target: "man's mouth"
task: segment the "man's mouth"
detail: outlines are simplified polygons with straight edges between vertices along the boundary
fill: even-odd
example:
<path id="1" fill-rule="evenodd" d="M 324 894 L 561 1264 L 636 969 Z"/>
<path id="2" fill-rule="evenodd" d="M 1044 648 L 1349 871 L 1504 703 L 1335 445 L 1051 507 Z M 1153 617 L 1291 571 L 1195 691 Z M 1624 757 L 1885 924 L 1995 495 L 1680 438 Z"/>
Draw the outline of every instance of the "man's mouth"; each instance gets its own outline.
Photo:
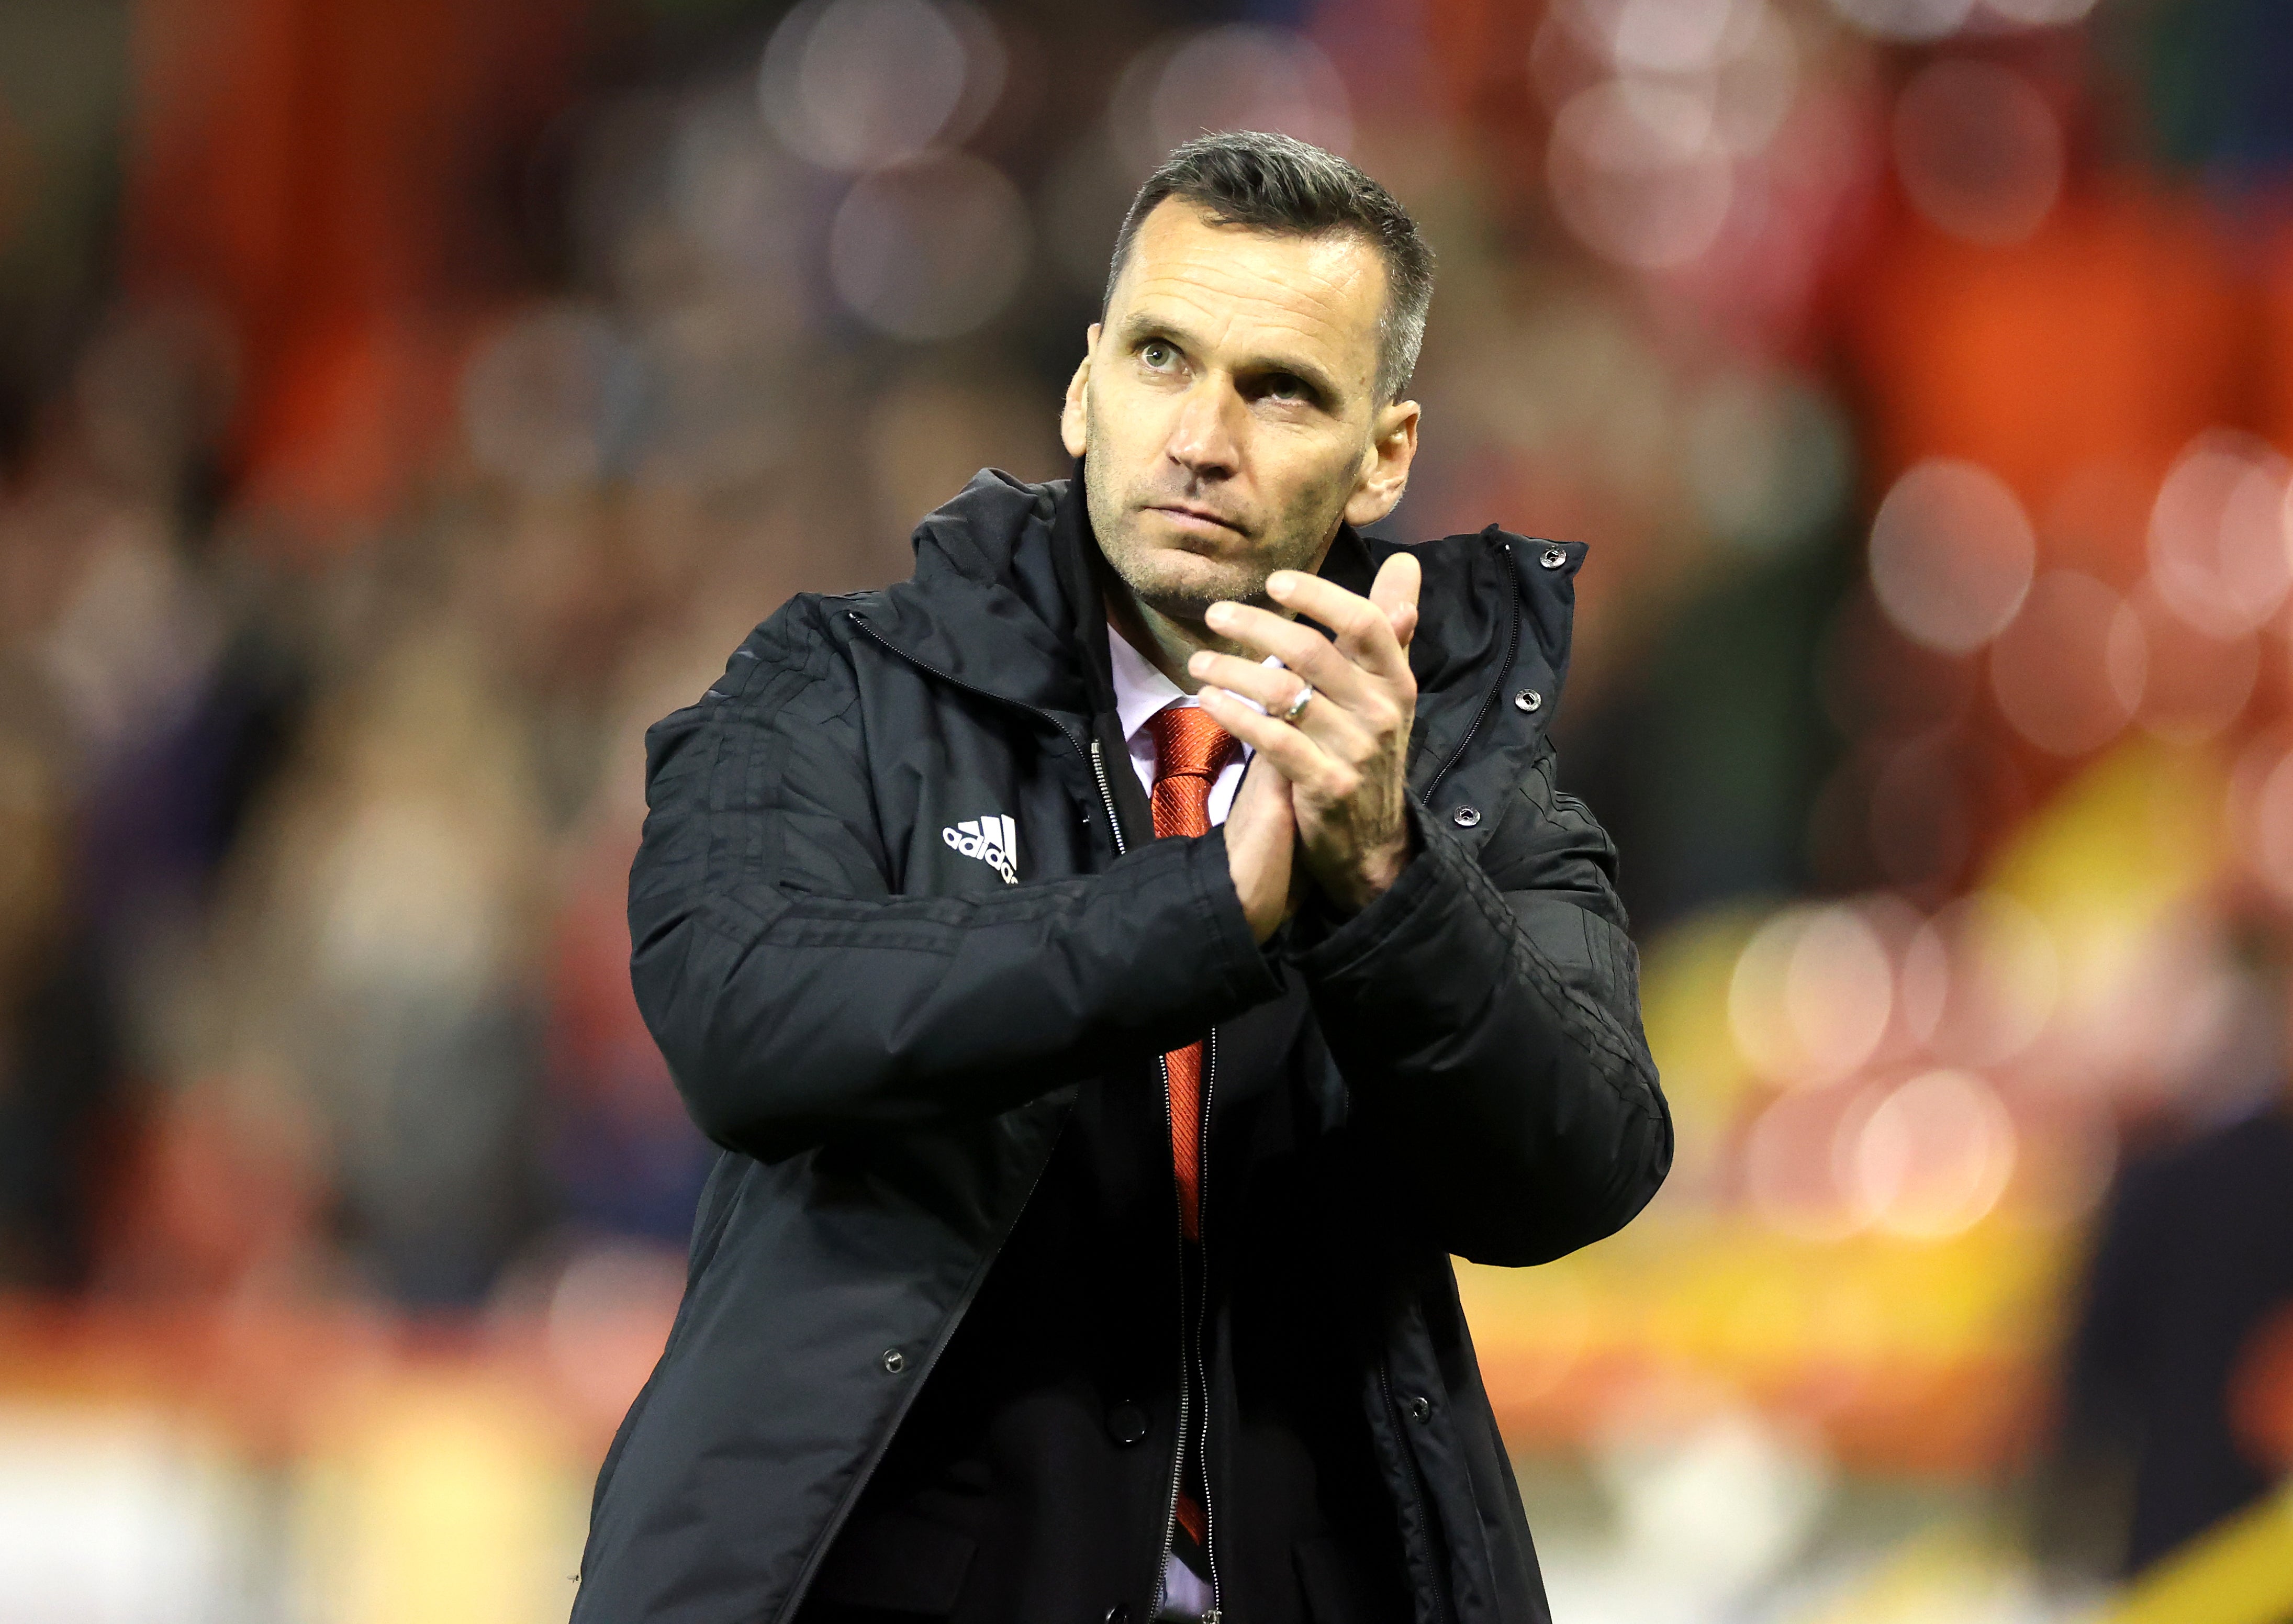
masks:
<path id="1" fill-rule="evenodd" d="M 1184 529 L 1207 534 L 1224 532 L 1238 535 L 1244 534 L 1243 527 L 1233 520 L 1208 508 L 1183 503 L 1152 504 L 1149 510 L 1160 513 Z"/>

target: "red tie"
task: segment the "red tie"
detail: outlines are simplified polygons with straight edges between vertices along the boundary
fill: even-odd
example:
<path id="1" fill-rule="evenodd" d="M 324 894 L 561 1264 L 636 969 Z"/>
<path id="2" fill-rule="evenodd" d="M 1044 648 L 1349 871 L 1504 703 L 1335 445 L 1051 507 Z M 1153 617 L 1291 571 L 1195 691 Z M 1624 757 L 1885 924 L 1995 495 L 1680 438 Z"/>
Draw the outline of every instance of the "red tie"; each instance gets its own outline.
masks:
<path id="1" fill-rule="evenodd" d="M 1208 803 L 1212 786 L 1239 748 L 1238 742 L 1200 707 L 1173 704 L 1149 718 L 1156 748 L 1156 772 L 1152 795 L 1153 825 L 1157 837 L 1202 836 L 1209 831 Z M 1199 1234 L 1200 1139 L 1204 1045 L 1198 1043 L 1164 1055 L 1174 1168 L 1180 1193 L 1181 1232 L 1191 1240 Z"/>

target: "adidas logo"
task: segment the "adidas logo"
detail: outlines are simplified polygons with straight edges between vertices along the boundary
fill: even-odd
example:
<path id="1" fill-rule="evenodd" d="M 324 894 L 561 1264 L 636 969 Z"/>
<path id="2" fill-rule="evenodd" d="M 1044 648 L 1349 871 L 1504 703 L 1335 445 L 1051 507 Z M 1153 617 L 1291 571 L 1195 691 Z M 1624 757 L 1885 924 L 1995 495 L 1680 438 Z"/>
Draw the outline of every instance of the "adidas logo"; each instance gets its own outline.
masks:
<path id="1" fill-rule="evenodd" d="M 983 860 L 1009 885 L 1017 885 L 1016 868 L 1016 826 L 1009 816 L 989 815 L 942 828 L 944 844 L 964 856 Z"/>

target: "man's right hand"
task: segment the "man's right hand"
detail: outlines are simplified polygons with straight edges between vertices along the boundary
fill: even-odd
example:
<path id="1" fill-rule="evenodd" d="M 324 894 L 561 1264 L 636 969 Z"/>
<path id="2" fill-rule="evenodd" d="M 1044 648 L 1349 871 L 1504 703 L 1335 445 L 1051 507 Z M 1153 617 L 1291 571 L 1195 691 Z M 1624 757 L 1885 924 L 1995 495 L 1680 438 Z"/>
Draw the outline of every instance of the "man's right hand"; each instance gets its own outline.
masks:
<path id="1" fill-rule="evenodd" d="M 1295 903 L 1293 854 L 1297 839 L 1289 783 L 1268 764 L 1253 758 L 1223 825 L 1230 874 L 1255 940 L 1262 945 L 1291 914 Z"/>

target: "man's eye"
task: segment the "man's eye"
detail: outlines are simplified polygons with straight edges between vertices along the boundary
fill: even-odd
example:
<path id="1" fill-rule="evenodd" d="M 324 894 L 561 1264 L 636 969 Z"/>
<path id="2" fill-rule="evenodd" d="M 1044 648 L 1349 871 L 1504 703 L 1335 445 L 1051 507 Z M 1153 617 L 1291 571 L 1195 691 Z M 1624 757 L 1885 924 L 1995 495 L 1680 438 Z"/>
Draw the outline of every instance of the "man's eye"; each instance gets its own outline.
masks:
<path id="1" fill-rule="evenodd" d="M 1269 379 L 1266 386 L 1267 393 L 1273 399 L 1284 401 L 1298 401 L 1307 398 L 1307 390 L 1302 381 L 1292 376 L 1281 375 Z"/>
<path id="2" fill-rule="evenodd" d="M 1139 357 L 1148 367 L 1159 369 L 1171 364 L 1175 360 L 1175 352 L 1170 345 L 1160 341 L 1150 341 L 1140 348 Z"/>

